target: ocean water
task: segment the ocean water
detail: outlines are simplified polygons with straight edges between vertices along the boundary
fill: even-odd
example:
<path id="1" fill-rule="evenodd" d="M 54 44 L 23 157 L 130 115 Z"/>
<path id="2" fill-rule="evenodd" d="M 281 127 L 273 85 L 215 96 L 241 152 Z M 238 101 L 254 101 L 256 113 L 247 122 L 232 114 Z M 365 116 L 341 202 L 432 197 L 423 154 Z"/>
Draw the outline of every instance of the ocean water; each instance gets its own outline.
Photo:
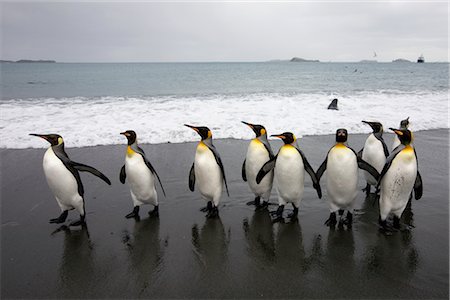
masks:
<path id="1" fill-rule="evenodd" d="M 383 123 L 385 128 L 398 126 L 400 120 L 410 116 L 412 131 L 449 127 L 448 118 L 449 63 L 304 63 L 272 62 L 267 63 L 111 63 L 1 64 L 0 108 L 1 148 L 40 148 L 48 146 L 42 141 L 32 137 L 27 133 L 58 133 L 63 136 L 68 147 L 117 144 L 125 143 L 119 133 L 130 129 L 135 130 L 141 143 L 174 143 L 198 140 L 196 133 L 182 125 L 186 123 L 207 126 L 212 129 L 214 138 L 250 139 L 253 134 L 241 121 L 263 124 L 270 134 L 292 130 L 297 136 L 335 133 L 336 128 L 345 127 L 352 133 L 370 132 L 370 128 L 360 120 L 377 120 Z M 339 111 L 326 110 L 332 98 L 339 98 Z"/>

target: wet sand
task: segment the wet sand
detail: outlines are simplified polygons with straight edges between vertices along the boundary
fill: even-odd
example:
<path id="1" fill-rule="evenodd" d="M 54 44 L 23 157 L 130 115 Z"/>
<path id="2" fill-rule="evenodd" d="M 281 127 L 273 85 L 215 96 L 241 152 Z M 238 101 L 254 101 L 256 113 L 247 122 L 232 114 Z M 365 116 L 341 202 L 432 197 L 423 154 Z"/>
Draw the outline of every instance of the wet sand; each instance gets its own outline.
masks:
<path id="1" fill-rule="evenodd" d="M 188 190 L 188 173 L 194 157 L 195 143 L 142 145 L 159 174 L 167 191 L 167 198 L 160 197 L 160 219 L 152 219 L 146 214 L 152 207 L 143 205 L 138 222 L 123 217 L 133 209 L 128 186 L 119 183 L 119 172 L 124 160 L 125 145 L 66 149 L 73 160 L 95 166 L 112 180 L 112 187 L 89 174 L 82 173 L 86 200 L 87 226 L 71 228 L 48 223 L 48 219 L 59 216 L 60 211 L 46 183 L 42 168 L 44 149 L 0 150 L 2 223 L 1 244 L 1 298 L 319 298 L 448 298 L 449 294 L 449 145 L 448 130 L 429 130 L 415 133 L 415 144 L 424 185 L 424 197 L 405 211 L 401 221 L 415 227 L 386 236 L 378 232 L 378 208 L 372 196 L 367 199 L 362 191 L 358 195 L 353 229 L 333 230 L 323 225 L 329 214 L 324 178 L 322 184 L 324 196 L 320 201 L 307 176 L 304 197 L 300 207 L 298 222 L 272 225 L 267 211 L 256 211 L 245 203 L 253 198 L 248 186 L 241 178 L 241 168 L 248 142 L 240 140 L 218 140 L 214 142 L 222 157 L 230 190 L 229 199 L 224 193 L 220 207 L 220 218 L 209 220 L 198 210 L 205 205 L 197 191 L 193 193 Z M 298 141 L 314 169 L 318 168 L 335 139 L 329 136 L 306 136 Z M 357 152 L 363 145 L 366 135 L 350 135 L 349 143 Z M 65 224 L 79 217 L 73 210 Z M 275 187 L 272 192 L 271 202 L 277 202 Z M 386 134 L 385 138 L 390 148 L 392 135 Z M 279 149 L 280 141 L 273 141 L 272 148 Z M 359 188 L 365 185 L 361 171 Z"/>

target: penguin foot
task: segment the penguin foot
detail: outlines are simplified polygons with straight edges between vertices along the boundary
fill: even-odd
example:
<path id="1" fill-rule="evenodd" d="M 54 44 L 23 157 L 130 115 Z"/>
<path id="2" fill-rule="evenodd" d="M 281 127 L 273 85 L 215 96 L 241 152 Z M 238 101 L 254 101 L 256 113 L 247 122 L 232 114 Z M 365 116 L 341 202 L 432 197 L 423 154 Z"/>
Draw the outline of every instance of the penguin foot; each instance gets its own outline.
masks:
<path id="1" fill-rule="evenodd" d="M 257 207 L 260 206 L 260 196 L 258 196 L 252 201 L 250 201 L 246 203 L 246 204 L 250 206 L 253 205 Z"/>
<path id="2" fill-rule="evenodd" d="M 159 206 L 155 206 L 153 210 L 148 212 L 149 216 L 152 217 L 159 217 Z"/>
<path id="3" fill-rule="evenodd" d="M 269 204 L 268 201 L 263 201 L 260 205 L 256 207 L 256 210 L 263 210 L 268 209 Z"/>
<path id="4" fill-rule="evenodd" d="M 329 218 L 325 221 L 324 225 L 331 227 L 335 227 L 335 226 L 337 223 L 336 217 L 336 213 L 335 212 L 331 212 Z"/>
<path id="5" fill-rule="evenodd" d="M 133 211 L 125 216 L 127 219 L 132 218 L 138 218 L 139 216 L 139 206 L 135 206 L 133 209 Z"/>
<path id="6" fill-rule="evenodd" d="M 367 183 L 366 187 L 361 190 L 366 192 L 366 196 L 367 198 L 370 194 L 371 186 Z"/>
<path id="7" fill-rule="evenodd" d="M 201 212 L 210 212 L 213 208 L 212 202 L 210 201 L 208 201 L 207 204 L 207 206 L 200 209 Z"/>
<path id="8" fill-rule="evenodd" d="M 84 225 L 85 223 L 85 216 L 80 215 L 80 219 L 69 224 L 69 226 L 77 226 Z"/>
<path id="9" fill-rule="evenodd" d="M 49 220 L 49 223 L 54 223 L 59 224 L 65 222 L 66 219 L 68 215 L 68 211 L 66 210 L 61 213 L 61 214 L 58 218 L 54 218 Z"/>
<path id="10" fill-rule="evenodd" d="M 219 215 L 218 209 L 217 207 L 213 207 L 208 213 L 206 216 L 208 218 L 217 218 Z"/>
<path id="11" fill-rule="evenodd" d="M 284 220 L 282 216 L 284 209 L 284 205 L 280 205 L 276 211 L 274 211 L 270 212 L 270 215 L 275 217 L 272 219 L 272 223 L 283 222 L 284 222 Z"/>
<path id="12" fill-rule="evenodd" d="M 379 227 L 380 225 L 379 231 L 384 234 L 387 235 L 392 235 L 392 231 L 391 228 L 388 227 L 387 220 L 381 220 L 381 217 L 379 220 Z"/>
<path id="13" fill-rule="evenodd" d="M 353 217 L 352 213 L 348 212 L 347 213 L 346 217 L 343 222 L 348 228 L 351 228 L 352 226 L 353 221 Z"/>

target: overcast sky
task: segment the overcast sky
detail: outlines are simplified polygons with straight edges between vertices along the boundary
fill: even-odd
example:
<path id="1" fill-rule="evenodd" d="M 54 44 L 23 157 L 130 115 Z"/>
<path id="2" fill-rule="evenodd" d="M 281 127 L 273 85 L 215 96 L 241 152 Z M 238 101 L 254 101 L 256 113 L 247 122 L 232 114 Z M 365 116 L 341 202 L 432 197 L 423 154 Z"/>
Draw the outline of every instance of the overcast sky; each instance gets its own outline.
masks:
<path id="1" fill-rule="evenodd" d="M 422 52 L 427 61 L 448 61 L 448 26 L 449 4 L 445 2 L 409 2 L 387 1 L 383 2 L 350 2 L 246 3 L 119 3 L 89 3 L 85 2 L 59 3 L 44 2 L 36 3 L 1 3 L 1 59 L 14 60 L 23 58 L 36 59 L 52 59 L 62 62 L 165 62 L 188 61 L 262 61 L 274 59 L 288 59 L 294 56 L 325 61 L 356 61 L 373 58 L 375 50 L 378 61 L 390 61 L 397 58 L 403 58 L 415 61 Z"/>

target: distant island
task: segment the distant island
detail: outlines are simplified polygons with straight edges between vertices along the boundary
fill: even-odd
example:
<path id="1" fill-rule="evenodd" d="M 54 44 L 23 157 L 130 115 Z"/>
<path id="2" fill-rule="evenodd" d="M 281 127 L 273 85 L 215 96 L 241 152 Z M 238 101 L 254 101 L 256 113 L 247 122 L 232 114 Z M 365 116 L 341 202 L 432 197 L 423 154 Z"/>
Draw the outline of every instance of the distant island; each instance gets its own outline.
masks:
<path id="1" fill-rule="evenodd" d="M 392 60 L 392 62 L 397 63 L 410 63 L 412 62 L 406 59 L 398 58 L 399 59 Z"/>
<path id="2" fill-rule="evenodd" d="M 0 63 L 56 63 L 56 61 L 52 60 L 36 60 L 22 59 L 20 60 L 15 61 L 5 60 L 0 60 Z"/>
<path id="3" fill-rule="evenodd" d="M 310 60 L 297 57 L 293 57 L 290 61 L 291 62 L 321 62 L 318 60 Z"/>

